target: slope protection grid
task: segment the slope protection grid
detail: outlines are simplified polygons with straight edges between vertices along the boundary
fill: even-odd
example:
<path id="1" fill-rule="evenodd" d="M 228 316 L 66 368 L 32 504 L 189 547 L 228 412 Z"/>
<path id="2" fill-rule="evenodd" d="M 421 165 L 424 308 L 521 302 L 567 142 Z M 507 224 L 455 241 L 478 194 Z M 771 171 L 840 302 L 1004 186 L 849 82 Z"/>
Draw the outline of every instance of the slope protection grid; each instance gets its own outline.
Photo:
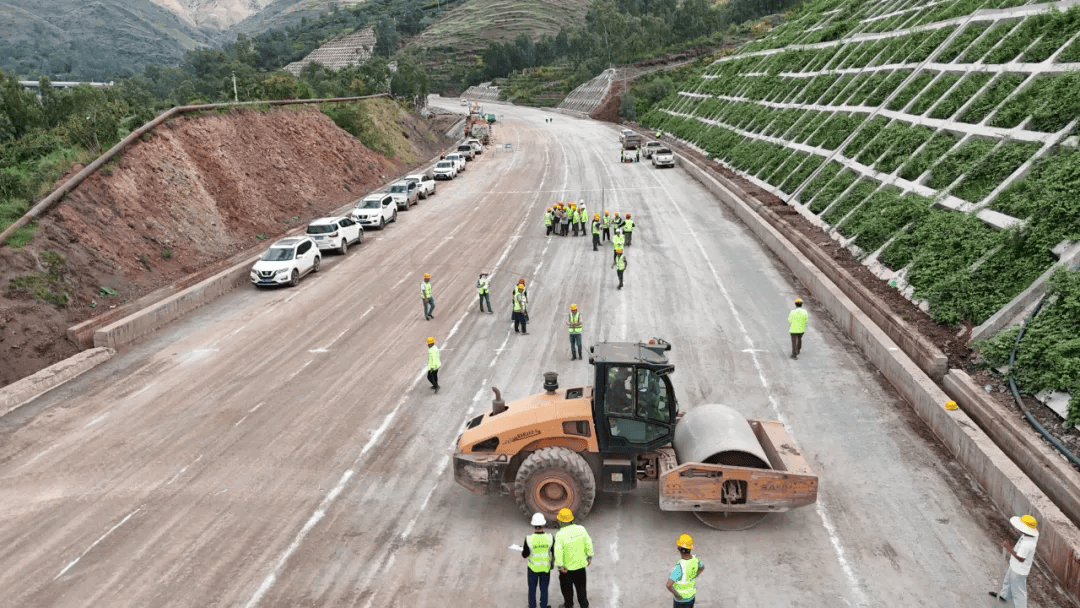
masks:
<path id="1" fill-rule="evenodd" d="M 1080 73 L 1073 71 L 1080 60 L 1080 7 L 1058 12 L 1077 3 L 1023 4 L 1015 0 L 966 0 L 959 2 L 826 0 L 807 4 L 800 16 L 732 56 L 719 59 L 642 120 L 680 137 L 779 196 L 848 245 L 884 279 L 895 280 L 908 296 L 923 301 L 938 321 L 981 323 L 1008 303 L 1058 261 L 1052 248 L 1080 235 L 1080 204 L 1049 193 L 1064 188 L 1080 192 L 1069 168 L 1080 165 L 1074 132 L 1080 113 Z"/>

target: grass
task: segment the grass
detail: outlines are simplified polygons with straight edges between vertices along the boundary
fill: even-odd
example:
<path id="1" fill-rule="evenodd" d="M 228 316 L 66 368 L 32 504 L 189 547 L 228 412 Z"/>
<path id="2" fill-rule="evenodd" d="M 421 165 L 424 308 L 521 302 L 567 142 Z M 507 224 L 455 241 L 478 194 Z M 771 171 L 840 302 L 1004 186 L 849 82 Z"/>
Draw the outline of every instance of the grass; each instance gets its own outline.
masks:
<path id="1" fill-rule="evenodd" d="M 56 252 L 46 251 L 41 253 L 40 260 L 47 268 L 44 272 L 21 276 L 9 280 L 8 288 L 14 291 L 21 291 L 29 294 L 36 299 L 50 302 L 58 306 L 66 306 L 71 299 L 64 290 L 64 281 L 67 271 L 66 260 Z"/>

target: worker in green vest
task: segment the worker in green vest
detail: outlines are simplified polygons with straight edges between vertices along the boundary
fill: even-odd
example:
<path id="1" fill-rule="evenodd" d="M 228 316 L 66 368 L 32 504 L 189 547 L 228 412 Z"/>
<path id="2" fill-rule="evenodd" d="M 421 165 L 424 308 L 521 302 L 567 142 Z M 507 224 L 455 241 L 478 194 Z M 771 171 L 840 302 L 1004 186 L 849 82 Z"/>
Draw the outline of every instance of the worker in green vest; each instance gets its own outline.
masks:
<path id="1" fill-rule="evenodd" d="M 438 381 L 438 372 L 441 366 L 439 349 L 435 345 L 435 337 L 428 337 L 426 341 L 429 349 L 428 358 L 428 367 L 427 378 L 437 394 L 440 387 Z"/>
<path id="2" fill-rule="evenodd" d="M 631 245 L 632 241 L 632 235 L 634 228 L 634 223 L 631 217 L 631 213 L 627 212 L 625 218 L 622 229 L 626 239 L 625 244 L 627 247 Z"/>
<path id="3" fill-rule="evenodd" d="M 560 572 L 559 580 L 565 608 L 574 608 L 574 590 L 581 608 L 588 608 L 586 567 L 591 565 L 593 554 L 593 543 L 585 528 L 574 523 L 573 513 L 567 508 L 563 508 L 557 513 L 557 518 L 560 523 L 560 530 L 556 533 L 554 543 L 554 554 L 555 566 Z"/>
<path id="4" fill-rule="evenodd" d="M 609 241 L 611 238 L 611 231 L 610 233 L 611 222 L 610 211 L 605 211 L 602 220 L 602 241 Z"/>
<path id="5" fill-rule="evenodd" d="M 612 238 L 613 250 L 621 250 L 625 243 L 625 237 L 621 229 L 616 229 L 614 237 Z"/>
<path id="6" fill-rule="evenodd" d="M 487 273 L 480 273 L 477 283 L 477 287 L 479 299 L 480 312 L 485 312 L 484 307 L 486 301 L 487 306 L 487 312 L 492 313 L 489 290 L 489 281 Z"/>
<path id="7" fill-rule="evenodd" d="M 587 210 L 585 202 L 581 201 L 578 206 L 578 215 L 579 223 L 580 235 L 584 237 L 587 233 L 586 232 L 584 223 L 588 220 Z"/>
<path id="8" fill-rule="evenodd" d="M 523 335 L 527 335 L 526 327 L 528 318 L 527 297 L 525 294 L 525 284 L 522 282 L 518 284 L 513 297 L 513 307 L 514 327 L 515 333 L 520 333 Z"/>
<path id="9" fill-rule="evenodd" d="M 569 331 L 569 337 L 572 355 L 572 360 L 582 358 L 582 335 L 581 337 L 582 327 L 580 313 L 576 304 L 571 304 L 567 323 Z"/>
<path id="10" fill-rule="evenodd" d="M 619 284 L 617 288 L 620 290 L 623 288 L 624 272 L 627 262 L 623 254 L 623 250 L 621 247 L 616 249 L 615 254 L 615 260 L 612 267 L 616 269 L 619 280 Z"/>
<path id="11" fill-rule="evenodd" d="M 599 214 L 595 213 L 591 223 L 591 231 L 593 239 L 593 251 L 597 251 L 598 247 L 601 243 L 600 237 L 601 229 L 601 222 Z"/>
<path id="12" fill-rule="evenodd" d="M 704 565 L 696 556 L 692 555 L 693 541 L 689 535 L 683 533 L 678 539 L 676 544 L 680 555 L 680 559 L 667 580 L 666 585 L 668 590 L 674 597 L 673 608 L 693 608 L 696 597 L 696 580 L 704 570 Z"/>
<path id="13" fill-rule="evenodd" d="M 424 313 L 426 321 L 433 318 L 433 311 L 435 307 L 435 302 L 432 294 L 431 275 L 425 272 L 421 288 L 422 299 L 424 306 Z"/>
<path id="14" fill-rule="evenodd" d="M 570 215 L 570 222 L 573 233 L 573 236 L 578 236 L 580 220 L 577 206 L 575 203 L 571 203 L 570 206 L 571 210 Z"/>
<path id="15" fill-rule="evenodd" d="M 529 608 L 537 608 L 536 597 L 536 591 L 539 587 L 539 608 L 548 608 L 548 589 L 553 560 L 554 541 L 552 534 L 543 531 L 547 521 L 542 513 L 535 513 L 532 517 L 531 523 L 534 529 L 533 533 L 525 538 L 522 550 L 522 557 L 527 560 L 528 572 L 528 586 Z"/>
<path id="16" fill-rule="evenodd" d="M 552 223 L 553 217 L 552 212 L 552 208 L 548 207 L 545 212 L 544 217 L 544 222 L 546 229 L 546 236 L 550 236 L 552 232 Z"/>
<path id="17" fill-rule="evenodd" d="M 800 297 L 795 300 L 795 308 L 789 314 L 788 318 L 792 349 L 791 359 L 797 359 L 801 350 L 803 334 L 805 333 L 808 320 L 808 313 L 803 307 L 803 302 Z"/>

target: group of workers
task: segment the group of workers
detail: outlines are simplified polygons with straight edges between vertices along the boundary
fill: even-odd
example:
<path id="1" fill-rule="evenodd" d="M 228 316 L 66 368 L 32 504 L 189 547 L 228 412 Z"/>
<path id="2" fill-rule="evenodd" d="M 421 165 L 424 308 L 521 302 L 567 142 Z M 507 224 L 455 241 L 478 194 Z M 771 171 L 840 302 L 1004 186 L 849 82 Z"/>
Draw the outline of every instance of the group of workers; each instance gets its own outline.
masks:
<path id="1" fill-rule="evenodd" d="M 621 290 L 624 285 L 624 274 L 627 264 L 623 249 L 631 245 L 635 224 L 630 212 L 625 213 L 625 219 L 617 211 L 612 218 L 611 211 L 604 211 L 603 217 L 598 213 L 594 213 L 590 221 L 593 251 L 598 251 L 603 241 L 611 241 L 614 252 L 612 267 L 616 269 L 619 280 L 617 288 Z M 546 235 L 568 236 L 572 228 L 573 236 L 586 236 L 585 222 L 588 217 L 587 207 L 584 201 L 580 203 L 559 201 L 546 209 L 544 216 Z M 612 228 L 615 233 L 612 237 Z"/>
<path id="2" fill-rule="evenodd" d="M 558 569 L 560 590 L 563 597 L 561 608 L 574 608 L 575 595 L 580 608 L 589 608 L 586 568 L 591 565 L 594 553 L 592 539 L 584 527 L 576 523 L 572 511 L 564 507 L 556 514 L 560 530 L 554 535 L 545 531 L 546 519 L 542 513 L 535 513 L 530 521 L 534 531 L 523 541 L 521 555 L 526 560 L 529 608 L 548 608 L 548 588 L 551 570 Z M 693 553 L 693 539 L 684 533 L 676 540 L 676 548 L 679 553 L 679 560 L 666 580 L 666 589 L 673 597 L 673 608 L 693 608 L 696 598 L 696 580 L 704 570 L 704 564 Z"/>

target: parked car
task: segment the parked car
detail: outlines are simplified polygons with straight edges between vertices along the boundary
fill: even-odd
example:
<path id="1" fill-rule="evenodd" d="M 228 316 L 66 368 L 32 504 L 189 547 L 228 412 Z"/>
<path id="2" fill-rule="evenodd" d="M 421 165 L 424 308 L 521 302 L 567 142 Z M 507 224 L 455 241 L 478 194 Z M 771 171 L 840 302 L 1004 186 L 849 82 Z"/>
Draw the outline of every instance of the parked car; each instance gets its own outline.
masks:
<path id="1" fill-rule="evenodd" d="M 367 196 L 356 204 L 354 208 L 350 213 L 350 217 L 356 221 L 362 226 L 372 226 L 382 230 L 387 223 L 396 221 L 397 215 L 397 206 L 392 196 L 388 193 L 375 193 Z"/>
<path id="2" fill-rule="evenodd" d="M 473 160 L 475 153 L 475 151 L 472 145 L 467 143 L 463 143 L 457 147 L 457 153 L 463 156 L 467 162 Z"/>
<path id="3" fill-rule="evenodd" d="M 311 272 L 317 272 L 321 264 L 321 254 L 314 240 L 306 235 L 281 239 L 273 244 L 260 258 L 251 269 L 250 278 L 255 286 L 269 286 L 287 284 L 291 286 L 297 285 L 302 277 Z"/>
<path id="4" fill-rule="evenodd" d="M 457 163 L 453 161 L 444 159 L 438 162 L 433 169 L 433 175 L 434 179 L 454 179 L 457 175 Z"/>
<path id="5" fill-rule="evenodd" d="M 400 180 L 390 185 L 387 191 L 393 198 L 397 206 L 398 210 L 408 210 L 409 207 L 418 203 L 418 193 L 415 183 L 411 183 L 406 180 Z"/>
<path id="6" fill-rule="evenodd" d="M 662 148 L 664 145 L 657 141 L 649 141 L 643 146 L 642 151 L 642 156 L 647 159 L 651 158 L 653 153 L 658 149 Z"/>
<path id="7" fill-rule="evenodd" d="M 628 135 L 635 135 L 634 131 L 627 129 L 622 129 L 620 133 L 619 139 L 620 143 L 624 143 L 625 139 Z"/>
<path id="8" fill-rule="evenodd" d="M 475 138 L 466 139 L 466 143 L 472 146 L 475 154 L 481 154 L 483 151 L 483 145 L 479 139 Z"/>
<path id="9" fill-rule="evenodd" d="M 655 168 L 668 167 L 675 167 L 674 155 L 670 149 L 661 147 L 655 150 L 652 154 L 652 163 Z"/>
<path id="10" fill-rule="evenodd" d="M 464 172 L 466 168 L 466 160 L 462 154 L 456 153 L 446 154 L 445 160 L 448 160 L 454 162 L 456 166 L 459 174 L 460 173 Z"/>
<path id="11" fill-rule="evenodd" d="M 307 228 L 306 235 L 314 240 L 319 250 L 335 250 L 344 255 L 347 251 L 348 246 L 353 243 L 362 243 L 364 238 L 364 231 L 362 226 L 356 221 L 348 217 L 328 217 L 311 221 Z"/>
<path id="12" fill-rule="evenodd" d="M 404 177 L 404 180 L 415 183 L 419 198 L 424 199 L 435 194 L 436 190 L 436 184 L 431 174 L 415 174 Z"/>

